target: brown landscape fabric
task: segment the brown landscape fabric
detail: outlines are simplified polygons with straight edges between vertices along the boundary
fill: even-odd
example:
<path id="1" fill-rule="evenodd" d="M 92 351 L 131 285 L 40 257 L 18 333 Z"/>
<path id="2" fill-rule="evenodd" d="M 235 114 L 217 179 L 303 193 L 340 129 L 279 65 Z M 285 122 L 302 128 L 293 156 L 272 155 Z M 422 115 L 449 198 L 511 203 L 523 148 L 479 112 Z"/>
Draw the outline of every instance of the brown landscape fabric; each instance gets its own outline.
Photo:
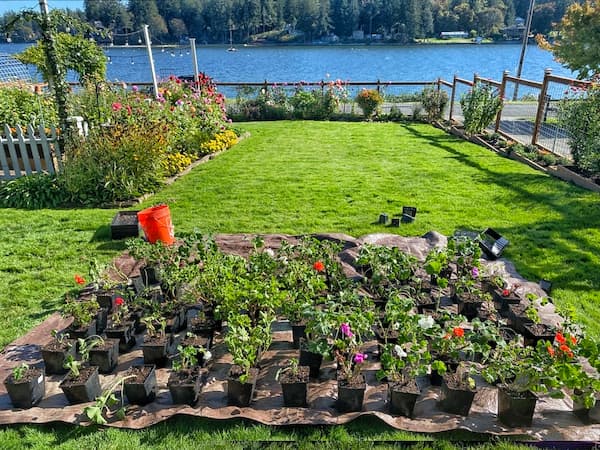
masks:
<path id="1" fill-rule="evenodd" d="M 413 419 L 388 415 L 386 402 L 387 386 L 376 380 L 375 374 L 378 368 L 376 341 L 366 343 L 369 363 L 365 372 L 368 385 L 362 412 L 339 414 L 335 408 L 336 391 L 335 370 L 332 362 L 324 362 L 319 379 L 309 384 L 309 408 L 284 408 L 280 385 L 275 379 L 275 373 L 286 360 L 299 354 L 292 347 L 291 328 L 286 321 L 274 323 L 274 336 L 273 343 L 262 359 L 255 397 L 250 407 L 244 408 L 226 406 L 226 379 L 231 361 L 220 336 L 217 337 L 206 383 L 196 407 L 173 405 L 166 385 L 169 369 L 157 369 L 159 393 L 155 401 L 144 407 L 129 405 L 126 420 L 110 421 L 109 426 L 134 429 L 145 428 L 176 415 L 185 415 L 217 419 L 245 418 L 269 425 L 331 425 L 347 423 L 362 415 L 375 416 L 394 428 L 410 431 L 431 433 L 459 429 L 501 435 L 525 435 L 535 440 L 600 441 L 600 425 L 585 425 L 572 412 L 572 405 L 569 399 L 558 400 L 542 397 L 538 402 L 532 428 L 525 429 L 509 428 L 498 422 L 496 415 L 497 391 L 478 378 L 478 390 L 469 416 L 465 417 L 444 413 L 436 405 L 440 387 L 427 387 L 417 402 Z M 58 385 L 63 376 L 55 375 L 47 377 L 45 397 L 39 406 L 26 410 L 13 409 L 4 387 L 0 385 L 0 424 L 43 423 L 58 421 L 75 424 L 89 424 L 82 412 L 85 405 L 69 405 Z M 351 264 L 361 244 L 366 243 L 397 246 L 422 260 L 433 246 L 445 246 L 446 237 L 431 231 L 422 238 L 404 237 L 388 234 L 375 234 L 356 239 L 343 235 L 319 235 L 344 242 L 345 249 L 340 256 L 348 276 L 358 275 Z M 39 346 L 50 341 L 50 330 L 64 328 L 69 322 L 54 314 L 21 338 L 7 346 L 0 356 L 0 379 L 4 380 L 12 368 L 22 362 L 42 366 Z M 517 274 L 512 264 L 504 259 L 492 262 L 484 261 L 487 268 L 513 282 L 519 282 L 525 291 L 544 295 L 537 284 L 526 281 Z M 252 247 L 250 235 L 217 235 L 216 241 L 224 251 L 246 255 Z M 104 387 L 132 364 L 143 364 L 143 359 L 139 344 L 143 338 L 137 336 L 138 344 L 132 352 L 119 356 L 119 365 L 114 375 L 101 375 L 101 383 Z M 129 275 L 136 275 L 139 270 L 132 258 L 124 254 L 116 260 L 117 265 Z M 542 308 L 540 315 L 545 323 L 555 323 L 559 320 L 551 303 Z M 276 249 L 283 239 L 294 242 L 295 237 L 280 235 L 264 236 L 266 245 Z"/>

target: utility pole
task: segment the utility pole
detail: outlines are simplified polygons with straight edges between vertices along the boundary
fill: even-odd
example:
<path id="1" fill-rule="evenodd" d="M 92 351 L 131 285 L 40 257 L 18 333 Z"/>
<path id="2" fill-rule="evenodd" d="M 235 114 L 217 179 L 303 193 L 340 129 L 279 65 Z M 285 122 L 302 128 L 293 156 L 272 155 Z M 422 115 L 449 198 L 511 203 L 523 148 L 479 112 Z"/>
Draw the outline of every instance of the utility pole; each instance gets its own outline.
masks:
<path id="1" fill-rule="evenodd" d="M 517 70 L 516 78 L 520 78 L 521 76 L 523 65 L 529 37 L 530 32 L 533 13 L 535 0 L 530 0 L 530 3 L 523 38 L 519 62 Z M 513 101 L 516 101 L 518 97 L 518 88 L 519 86 L 517 82 L 514 89 Z"/>

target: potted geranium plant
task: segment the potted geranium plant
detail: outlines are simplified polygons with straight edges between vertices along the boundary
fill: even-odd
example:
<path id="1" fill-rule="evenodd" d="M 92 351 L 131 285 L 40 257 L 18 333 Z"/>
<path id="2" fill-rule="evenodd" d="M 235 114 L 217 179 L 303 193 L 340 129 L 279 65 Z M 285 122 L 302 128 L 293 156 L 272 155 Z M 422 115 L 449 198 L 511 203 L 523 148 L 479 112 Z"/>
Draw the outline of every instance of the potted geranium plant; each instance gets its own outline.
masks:
<path id="1" fill-rule="evenodd" d="M 337 364 L 337 376 L 338 396 L 336 404 L 336 409 L 341 412 L 345 412 L 360 411 L 362 408 L 366 386 L 365 376 L 360 372 L 368 357 L 366 353 L 362 352 L 358 340 L 358 335 L 353 332 L 350 324 L 346 323 L 342 323 L 339 328 L 339 332 L 334 344 L 334 359 Z"/>
<path id="2" fill-rule="evenodd" d="M 130 320 L 129 313 L 129 308 L 127 303 L 123 297 L 117 297 L 115 301 L 115 306 L 109 318 L 109 323 L 104 333 L 110 338 L 117 339 L 119 340 L 119 351 L 122 353 L 126 353 L 137 343 L 134 334 L 134 322 Z"/>
<path id="3" fill-rule="evenodd" d="M 431 357 L 428 348 L 428 342 L 426 338 L 426 332 L 436 326 L 432 316 L 410 315 L 405 317 L 402 323 L 397 343 L 389 343 L 384 345 L 381 355 L 381 361 L 382 369 L 378 371 L 377 376 L 380 380 L 387 379 L 388 385 L 388 398 L 390 413 L 412 417 L 415 404 L 421 392 L 416 378 L 428 374 Z"/>
<path id="4" fill-rule="evenodd" d="M 281 288 L 285 293 L 286 297 L 281 306 L 283 314 L 289 321 L 292 328 L 292 338 L 294 347 L 299 348 L 301 338 L 305 338 L 306 320 L 305 311 L 318 303 L 319 299 L 327 289 L 325 273 L 326 269 L 324 262 L 318 259 L 312 261 L 318 248 L 313 240 L 304 239 L 297 245 L 291 245 L 284 241 L 278 251 L 277 258 L 283 262 L 279 277 Z M 309 251 L 316 247 L 315 252 Z"/>
<path id="5" fill-rule="evenodd" d="M 537 401 L 537 393 L 544 391 L 543 376 L 544 366 L 540 363 L 544 360 L 534 347 L 522 347 L 517 341 L 511 341 L 507 345 L 498 347 L 492 352 L 491 357 L 481 374 L 486 381 L 498 385 L 498 417 L 504 424 L 512 427 L 523 426 L 531 426 L 533 415 Z"/>
<path id="6" fill-rule="evenodd" d="M 97 334 L 96 327 L 96 316 L 100 308 L 98 303 L 94 297 L 86 299 L 73 299 L 67 296 L 65 303 L 62 308 L 62 315 L 73 319 L 68 331 L 69 335 L 75 338 L 82 338 L 84 339 L 89 336 Z"/>
<path id="7" fill-rule="evenodd" d="M 275 315 L 262 311 L 259 322 L 255 327 L 247 315 L 231 313 L 228 317 L 228 329 L 224 340 L 233 358 L 233 364 L 229 372 L 227 380 L 227 394 L 228 404 L 239 406 L 248 406 L 252 399 L 258 375 L 258 370 L 256 366 L 260 358 L 260 354 L 270 346 L 271 340 L 271 325 L 275 319 Z"/>
<path id="8" fill-rule="evenodd" d="M 173 362 L 172 369 L 167 384 L 174 404 L 187 404 L 191 406 L 195 405 L 198 401 L 202 382 L 201 369 L 198 365 L 198 350 L 192 346 L 185 346 L 179 345 L 177 349 L 178 353 Z"/>

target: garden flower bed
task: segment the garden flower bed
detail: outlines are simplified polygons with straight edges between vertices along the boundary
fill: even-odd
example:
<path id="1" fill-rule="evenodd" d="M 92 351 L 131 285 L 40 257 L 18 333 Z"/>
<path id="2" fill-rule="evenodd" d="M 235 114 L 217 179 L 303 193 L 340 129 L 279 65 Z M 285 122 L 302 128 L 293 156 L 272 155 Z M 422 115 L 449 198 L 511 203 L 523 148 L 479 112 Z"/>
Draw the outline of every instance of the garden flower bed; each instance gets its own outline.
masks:
<path id="1" fill-rule="evenodd" d="M 346 423 L 361 415 L 374 415 L 396 428 L 413 431 L 434 432 L 459 429 L 498 434 L 527 434 L 536 439 L 557 440 L 599 440 L 600 426 L 583 424 L 573 413 L 571 399 L 555 399 L 545 396 L 538 401 L 532 427 L 508 427 L 497 420 L 496 388 L 484 382 L 479 375 L 483 365 L 470 361 L 477 373 L 473 373 L 478 389 L 468 417 L 444 412 L 437 403 L 441 388 L 425 382 L 411 418 L 389 414 L 387 386 L 378 380 L 386 346 L 379 345 L 369 331 L 362 333 L 361 317 L 340 309 L 336 313 L 342 321 L 326 339 L 340 351 L 358 344 L 362 357 L 353 359 L 364 375 L 367 385 L 362 409 L 352 412 L 339 412 L 336 406 L 336 361 L 325 360 L 316 379 L 311 379 L 308 390 L 307 407 L 284 407 L 280 385 L 274 377 L 290 358 L 297 358 L 298 350 L 293 347 L 290 322 L 284 318 L 292 313 L 284 303 L 270 326 L 272 343 L 261 351 L 255 366 L 259 371 L 254 397 L 248 407 L 229 406 L 227 399 L 227 378 L 232 363 L 241 364 L 234 342 L 228 338 L 227 327 L 215 333 L 210 357 L 203 351 L 205 362 L 200 374 L 202 389 L 195 405 L 174 405 L 167 386 L 171 368 L 156 369 L 157 388 L 155 400 L 144 406 L 127 405 L 125 420 L 109 416 L 109 425 L 126 428 L 142 428 L 180 414 L 219 419 L 246 418 L 270 425 Z M 248 257 L 249 268 L 264 270 L 272 263 L 271 250 L 258 252 L 256 248 L 273 249 L 279 257 L 288 254 L 286 266 L 295 276 L 283 279 L 282 284 L 294 280 L 297 292 L 307 293 L 312 285 L 319 291 L 323 288 L 318 282 L 326 280 L 327 288 L 332 293 L 336 282 L 344 283 L 334 275 L 341 272 L 349 279 L 362 279 L 362 291 L 374 299 L 388 294 L 387 286 L 396 280 L 413 279 L 415 273 L 406 273 L 396 262 L 401 260 L 425 267 L 437 276 L 435 284 L 440 287 L 445 273 L 437 264 L 448 245 L 445 237 L 436 233 L 429 233 L 422 238 L 409 238 L 386 234 L 369 235 L 358 239 L 343 235 L 320 235 L 323 240 L 340 242 L 343 249 L 332 261 L 324 257 L 309 265 L 310 271 L 295 272 L 297 259 L 288 256 L 301 251 L 299 238 L 281 235 L 264 236 L 264 248 L 248 235 L 218 235 L 215 240 L 225 259 L 234 254 Z M 88 417 L 82 413 L 84 405 L 70 405 L 58 387 L 63 375 L 47 375 L 46 394 L 37 407 L 14 411 L 7 394 L 0 387 L 0 423 L 44 423 L 58 420 L 69 423 L 88 423 Z M 462 255 L 451 279 L 456 293 L 468 281 L 487 273 L 507 283 L 509 293 L 545 295 L 538 285 L 521 278 L 509 261 L 468 260 L 474 247 L 466 245 L 456 247 L 455 253 Z M 6 348 L 0 360 L 0 377 L 5 378 L 15 366 L 24 362 L 41 367 L 39 347 L 51 341 L 50 331 L 67 327 L 72 320 L 55 314 L 38 327 Z M 117 373 L 100 376 L 102 387 L 111 384 L 133 364 L 142 364 L 143 333 L 136 333 L 136 346 L 119 356 Z M 401 335 L 407 331 L 411 317 L 419 317 L 419 327 L 426 323 L 428 329 L 434 329 L 434 314 L 417 316 L 412 311 L 390 308 L 394 301 L 401 302 L 407 298 L 389 296 L 385 310 L 390 321 L 396 320 L 405 312 L 397 331 Z M 123 319 L 126 300 L 119 296 L 95 296 L 97 301 L 108 308 L 109 322 Z M 439 345 L 453 345 L 478 326 L 475 321 L 462 321 L 437 341 Z M 138 276 L 143 263 L 124 254 L 114 263 L 121 273 L 139 282 Z M 543 324 L 559 325 L 563 319 L 555 313 L 552 303 L 537 306 L 536 313 Z M 146 264 L 156 256 L 149 252 L 176 254 L 165 249 L 131 245 L 130 251 L 140 256 L 144 250 Z M 557 334 L 558 343 L 548 343 L 548 353 L 577 351 L 575 344 L 564 343 L 565 337 Z M 451 301 L 451 292 L 445 288 L 439 302 L 449 313 L 456 313 L 458 306 Z M 172 274 L 162 266 L 162 293 L 168 296 Z M 146 334 L 159 332 L 166 327 L 146 317 Z M 175 345 L 181 345 L 188 329 L 174 330 Z M 98 280 L 120 279 L 114 271 L 103 275 Z M 244 325 L 231 315 L 229 327 Z M 191 307 L 187 312 L 188 319 L 199 312 Z M 306 300 L 298 293 L 293 303 L 301 303 Z M 247 317 L 252 318 L 250 304 L 246 304 Z M 208 303 L 207 291 L 202 291 L 203 300 Z M 415 339 L 408 350 L 416 352 Z M 190 261 L 191 255 L 184 252 L 184 260 Z M 469 267 L 469 276 L 459 267 Z M 84 280 L 78 277 L 77 284 L 85 284 Z M 337 273 L 331 267 L 338 262 Z M 343 295 L 336 304 L 344 303 Z M 380 274 L 379 283 L 373 274 Z"/>

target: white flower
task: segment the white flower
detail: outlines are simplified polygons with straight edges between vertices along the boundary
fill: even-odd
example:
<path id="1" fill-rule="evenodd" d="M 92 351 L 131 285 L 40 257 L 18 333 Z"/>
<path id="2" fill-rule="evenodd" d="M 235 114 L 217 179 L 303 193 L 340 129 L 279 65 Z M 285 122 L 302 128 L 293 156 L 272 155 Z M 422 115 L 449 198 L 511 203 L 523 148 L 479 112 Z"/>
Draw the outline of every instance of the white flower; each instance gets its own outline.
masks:
<path id="1" fill-rule="evenodd" d="M 403 358 L 407 356 L 407 354 L 402 348 L 400 345 L 395 345 L 394 348 L 394 352 L 398 358 Z"/>
<path id="2" fill-rule="evenodd" d="M 398 322 L 394 323 L 392 328 L 396 331 L 399 330 L 400 326 L 400 324 L 401 323 Z"/>
<path id="3" fill-rule="evenodd" d="M 434 320 L 432 316 L 425 316 L 418 320 L 418 325 L 424 330 L 426 330 L 434 326 Z"/>
<path id="4" fill-rule="evenodd" d="M 208 350 L 204 350 L 204 359 L 205 361 L 209 361 L 212 357 L 212 355 L 210 351 Z"/>

